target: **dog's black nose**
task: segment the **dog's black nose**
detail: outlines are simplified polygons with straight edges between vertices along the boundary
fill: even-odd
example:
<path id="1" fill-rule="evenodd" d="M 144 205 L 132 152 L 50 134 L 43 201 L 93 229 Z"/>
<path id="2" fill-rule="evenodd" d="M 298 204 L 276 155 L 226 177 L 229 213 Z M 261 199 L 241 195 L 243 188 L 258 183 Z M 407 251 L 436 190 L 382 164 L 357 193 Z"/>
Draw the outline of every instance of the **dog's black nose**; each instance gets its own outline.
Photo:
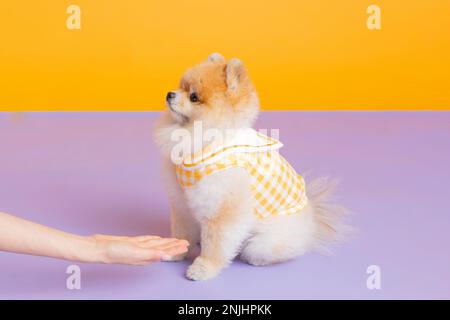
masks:
<path id="1" fill-rule="evenodd" d="M 177 93 L 172 92 L 168 92 L 166 97 L 166 101 L 168 101 L 174 98 L 175 98 L 176 94 Z"/>

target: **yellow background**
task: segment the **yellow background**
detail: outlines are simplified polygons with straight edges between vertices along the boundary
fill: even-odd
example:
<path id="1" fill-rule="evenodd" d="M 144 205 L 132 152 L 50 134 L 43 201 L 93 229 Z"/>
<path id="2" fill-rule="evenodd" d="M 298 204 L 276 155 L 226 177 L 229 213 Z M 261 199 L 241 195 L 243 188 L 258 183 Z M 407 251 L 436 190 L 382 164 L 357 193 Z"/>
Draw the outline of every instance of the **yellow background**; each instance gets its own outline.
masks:
<path id="1" fill-rule="evenodd" d="M 157 110 L 163 108 L 165 93 L 176 86 L 184 69 L 206 58 L 209 53 L 217 51 L 228 57 L 240 57 L 246 64 L 259 91 L 263 109 L 450 109 L 450 0 L 279 0 L 275 1 L 249 0 L 214 1 L 210 0 L 130 0 L 126 1 L 112 0 L 1 0 L 0 5 L 0 111 L 97 110 Z M 369 31 L 366 26 L 366 9 L 371 4 L 378 4 L 382 10 L 382 31 Z M 80 5 L 82 12 L 82 30 L 68 30 L 66 26 L 66 8 L 71 4 Z"/>

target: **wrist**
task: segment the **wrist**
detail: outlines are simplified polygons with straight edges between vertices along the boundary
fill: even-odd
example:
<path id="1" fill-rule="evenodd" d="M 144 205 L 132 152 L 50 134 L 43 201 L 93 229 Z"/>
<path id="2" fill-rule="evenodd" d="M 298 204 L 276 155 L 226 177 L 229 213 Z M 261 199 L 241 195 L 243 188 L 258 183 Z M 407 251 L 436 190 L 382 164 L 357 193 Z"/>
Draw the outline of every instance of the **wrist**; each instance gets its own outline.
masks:
<path id="1" fill-rule="evenodd" d="M 79 248 L 75 251 L 79 253 L 79 256 L 72 258 L 69 257 L 69 260 L 77 260 L 82 262 L 97 263 L 106 263 L 106 250 L 105 246 L 103 242 L 95 238 L 95 236 L 78 236 Z"/>
<path id="2" fill-rule="evenodd" d="M 89 242 L 90 242 L 92 247 L 92 252 L 91 250 L 92 255 L 91 257 L 93 260 L 93 262 L 104 263 L 109 263 L 108 259 L 107 258 L 107 246 L 105 241 L 101 239 L 99 239 L 94 235 L 87 237 Z"/>

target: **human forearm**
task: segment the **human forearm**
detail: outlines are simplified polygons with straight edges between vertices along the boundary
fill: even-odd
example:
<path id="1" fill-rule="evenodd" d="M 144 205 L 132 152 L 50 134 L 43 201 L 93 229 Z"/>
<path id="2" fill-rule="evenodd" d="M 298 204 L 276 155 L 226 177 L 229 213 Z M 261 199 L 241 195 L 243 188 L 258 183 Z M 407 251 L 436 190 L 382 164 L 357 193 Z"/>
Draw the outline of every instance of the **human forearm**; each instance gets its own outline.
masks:
<path id="1" fill-rule="evenodd" d="M 0 250 L 5 251 L 35 255 L 52 257 L 62 259 L 86 262 L 104 262 L 104 251 L 101 245 L 96 240 L 91 237 L 84 237 L 64 232 L 38 224 L 0 212 Z"/>

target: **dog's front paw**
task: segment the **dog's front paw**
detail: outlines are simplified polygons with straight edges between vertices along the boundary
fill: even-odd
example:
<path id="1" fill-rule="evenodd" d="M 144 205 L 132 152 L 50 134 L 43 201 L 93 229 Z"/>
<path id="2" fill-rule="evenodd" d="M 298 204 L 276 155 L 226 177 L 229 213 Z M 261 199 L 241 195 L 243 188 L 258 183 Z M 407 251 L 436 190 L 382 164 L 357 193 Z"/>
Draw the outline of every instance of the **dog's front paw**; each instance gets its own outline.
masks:
<path id="1" fill-rule="evenodd" d="M 186 277 L 191 280 L 197 281 L 201 281 L 210 279 L 214 277 L 218 274 L 220 270 L 213 264 L 207 260 L 201 257 L 197 257 L 193 263 L 189 266 L 186 273 Z"/>

